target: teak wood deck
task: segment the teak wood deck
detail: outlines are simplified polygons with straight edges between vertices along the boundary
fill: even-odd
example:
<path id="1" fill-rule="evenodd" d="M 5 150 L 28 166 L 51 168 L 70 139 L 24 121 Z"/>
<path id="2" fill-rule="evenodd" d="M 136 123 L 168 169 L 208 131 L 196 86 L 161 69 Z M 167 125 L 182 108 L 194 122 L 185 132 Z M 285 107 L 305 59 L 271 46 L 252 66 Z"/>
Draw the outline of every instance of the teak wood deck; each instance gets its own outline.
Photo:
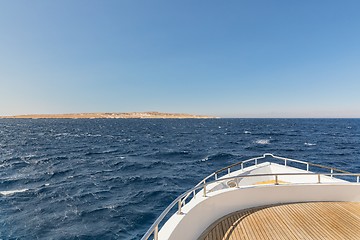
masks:
<path id="1" fill-rule="evenodd" d="M 199 239 L 204 240 L 233 240 L 276 239 L 280 240 L 295 239 L 315 239 L 322 240 L 327 239 L 331 240 L 348 239 L 360 240 L 360 202 L 309 202 L 307 203 L 296 203 L 263 207 L 250 209 L 237 212 L 226 216 L 217 221 L 205 231 Z"/>

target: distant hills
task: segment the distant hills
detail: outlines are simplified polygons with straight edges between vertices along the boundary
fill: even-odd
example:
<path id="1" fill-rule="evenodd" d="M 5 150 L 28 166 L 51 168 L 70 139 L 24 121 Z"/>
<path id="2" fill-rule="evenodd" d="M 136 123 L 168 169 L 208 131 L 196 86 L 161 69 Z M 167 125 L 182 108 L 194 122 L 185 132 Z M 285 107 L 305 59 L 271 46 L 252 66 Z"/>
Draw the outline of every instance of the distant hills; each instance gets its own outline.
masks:
<path id="1" fill-rule="evenodd" d="M 188 119 L 186 118 L 200 119 L 215 118 L 215 117 L 200 115 L 196 115 L 180 113 L 172 113 L 150 112 L 129 112 L 127 113 L 85 113 L 63 114 L 34 114 L 24 115 L 6 116 L 0 117 L 1 118 L 5 118 L 28 119 L 123 119 L 127 118 L 142 119 L 161 118 L 174 119 Z"/>

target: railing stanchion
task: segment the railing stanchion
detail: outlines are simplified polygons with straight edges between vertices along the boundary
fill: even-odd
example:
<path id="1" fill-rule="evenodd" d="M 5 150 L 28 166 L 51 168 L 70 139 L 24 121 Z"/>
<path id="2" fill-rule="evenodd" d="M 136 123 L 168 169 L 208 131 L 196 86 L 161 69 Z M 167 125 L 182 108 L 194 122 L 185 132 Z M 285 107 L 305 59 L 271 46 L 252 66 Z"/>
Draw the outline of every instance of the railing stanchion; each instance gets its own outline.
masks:
<path id="1" fill-rule="evenodd" d="M 228 169 L 228 175 L 229 173 L 229 176 L 231 171 L 229 167 Z"/>
<path id="2" fill-rule="evenodd" d="M 218 176 L 216 172 L 215 174 L 215 180 L 219 179 L 218 178 Z"/>
<path id="3" fill-rule="evenodd" d="M 181 214 L 182 203 L 181 198 L 178 202 L 178 210 L 177 214 Z"/>
<path id="4" fill-rule="evenodd" d="M 331 176 L 330 174 L 331 178 L 333 178 L 333 173 L 334 171 L 332 167 L 331 170 Z"/>
<path id="5" fill-rule="evenodd" d="M 203 185 L 204 183 L 203 192 L 203 197 L 206 197 L 206 182 L 204 179 Z"/>
<path id="6" fill-rule="evenodd" d="M 305 164 L 307 165 L 307 171 L 309 171 L 309 163 Z"/>
<path id="7" fill-rule="evenodd" d="M 256 158 L 255 158 L 255 165 L 256 167 L 258 163 L 258 159 Z"/>
<path id="8" fill-rule="evenodd" d="M 156 225 L 154 231 L 154 240 L 158 240 L 158 225 Z"/>
<path id="9" fill-rule="evenodd" d="M 194 189 L 193 193 L 193 197 L 195 200 L 196 196 L 196 191 Z"/>
<path id="10" fill-rule="evenodd" d="M 243 167 L 243 162 L 241 162 L 241 170 L 243 170 L 244 166 Z"/>
<path id="11" fill-rule="evenodd" d="M 276 185 L 280 184 L 278 182 L 278 175 L 275 175 L 275 185 Z"/>
<path id="12" fill-rule="evenodd" d="M 320 176 L 320 174 L 318 174 L 318 183 L 321 183 Z"/>
<path id="13" fill-rule="evenodd" d="M 357 177 L 357 183 L 359 183 L 359 174 Z"/>
<path id="14" fill-rule="evenodd" d="M 284 160 L 284 165 L 287 166 L 287 159 Z"/>

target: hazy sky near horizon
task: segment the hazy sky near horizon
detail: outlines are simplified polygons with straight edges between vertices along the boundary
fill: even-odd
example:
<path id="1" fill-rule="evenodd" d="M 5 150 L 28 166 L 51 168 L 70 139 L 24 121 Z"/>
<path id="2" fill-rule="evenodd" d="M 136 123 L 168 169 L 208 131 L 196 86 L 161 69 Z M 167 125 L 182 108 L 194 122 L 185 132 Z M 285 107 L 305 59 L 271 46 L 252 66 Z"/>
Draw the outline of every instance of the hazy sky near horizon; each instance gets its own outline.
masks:
<path id="1" fill-rule="evenodd" d="M 174 1 L 116 0 L 112 1 L 76 0 L 47 1 L 41 0 L 15 0 L 11 1 L 0 1 L 0 115 L 40 113 L 107 112 L 154 111 L 195 113 L 229 117 L 360 117 L 360 1 L 334 1 L 330 0 L 304 1 L 287 0 L 209 1 Z"/>

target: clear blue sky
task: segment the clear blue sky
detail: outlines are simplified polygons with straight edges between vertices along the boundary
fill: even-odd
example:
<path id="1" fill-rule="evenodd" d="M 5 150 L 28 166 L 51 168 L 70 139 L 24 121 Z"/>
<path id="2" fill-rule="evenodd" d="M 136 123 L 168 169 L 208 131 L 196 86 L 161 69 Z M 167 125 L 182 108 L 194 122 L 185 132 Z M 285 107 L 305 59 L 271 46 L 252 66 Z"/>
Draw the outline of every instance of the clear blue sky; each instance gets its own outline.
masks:
<path id="1" fill-rule="evenodd" d="M 195 113 L 229 117 L 360 117 L 360 1 L 303 0 L 196 1 L 98 0 L 61 0 L 56 1 L 0 0 L 0 115 L 40 113 L 105 112 L 152 111 Z"/>

